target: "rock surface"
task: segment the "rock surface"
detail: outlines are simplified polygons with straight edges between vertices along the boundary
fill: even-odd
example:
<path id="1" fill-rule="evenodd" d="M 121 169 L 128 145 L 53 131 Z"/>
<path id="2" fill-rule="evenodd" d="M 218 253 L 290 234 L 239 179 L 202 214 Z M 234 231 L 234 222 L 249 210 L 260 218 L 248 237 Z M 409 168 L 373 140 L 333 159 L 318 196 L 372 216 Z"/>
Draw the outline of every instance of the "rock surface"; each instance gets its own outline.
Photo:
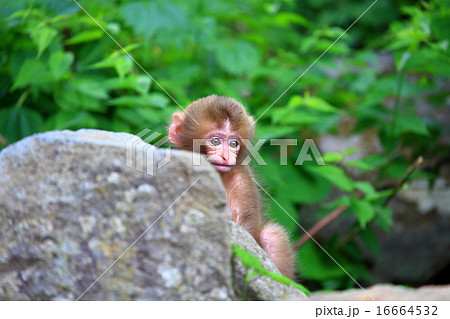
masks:
<path id="1" fill-rule="evenodd" d="M 250 280 L 247 293 L 247 299 L 254 300 L 307 300 L 306 296 L 296 288 L 279 283 L 267 277 L 257 276 Z M 256 242 L 251 235 L 233 222 L 229 222 L 231 237 L 231 241 L 238 244 L 242 248 L 254 255 L 258 256 L 265 269 L 271 271 L 278 271 L 272 262 Z M 240 293 L 243 289 L 243 270 L 242 263 L 237 258 L 236 262 L 237 268 L 237 272 L 236 276 L 239 290 Z"/>
<path id="2" fill-rule="evenodd" d="M 249 234 L 231 222 L 220 177 L 208 163 L 192 166 L 192 153 L 172 150 L 170 161 L 162 167 L 157 167 L 169 152 L 164 149 L 157 149 L 132 135 L 94 130 L 57 131 L 34 135 L 4 149 L 0 155 L 0 300 L 240 300 L 232 286 L 231 243 L 234 242 L 259 256 L 264 264 L 275 269 L 268 258 Z M 251 283 L 248 298 L 276 300 L 291 298 L 305 300 L 305 294 L 266 278 L 257 278 Z M 238 267 L 236 277 L 242 278 L 243 269 Z"/>
<path id="3" fill-rule="evenodd" d="M 388 234 L 380 233 L 380 254 L 377 258 L 373 272 L 376 280 L 382 282 L 402 283 L 413 286 L 421 286 L 425 284 L 450 284 L 450 231 L 450 184 L 442 177 L 436 179 L 434 185 L 429 185 L 427 180 L 415 180 L 410 182 L 409 188 L 401 192 L 393 199 L 389 205 L 394 211 L 394 225 Z"/>
<path id="4" fill-rule="evenodd" d="M 377 301 L 450 301 L 450 286 L 425 286 L 418 289 L 410 289 L 403 287 L 386 284 L 379 284 L 365 289 L 367 293 L 359 289 L 355 289 L 339 292 L 319 292 L 311 294 L 311 300 L 316 301 L 371 301 L 373 297 Z"/>

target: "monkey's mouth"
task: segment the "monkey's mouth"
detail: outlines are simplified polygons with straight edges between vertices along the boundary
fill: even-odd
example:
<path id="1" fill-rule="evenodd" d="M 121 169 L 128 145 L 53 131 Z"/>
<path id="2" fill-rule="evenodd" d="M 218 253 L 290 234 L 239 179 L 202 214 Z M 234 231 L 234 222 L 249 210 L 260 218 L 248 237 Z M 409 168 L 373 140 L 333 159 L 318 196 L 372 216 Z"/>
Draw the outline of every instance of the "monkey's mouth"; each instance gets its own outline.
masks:
<path id="1" fill-rule="evenodd" d="M 226 172 L 230 171 L 232 167 L 229 165 L 218 163 L 212 163 L 212 164 L 215 168 L 217 171 L 222 172 Z"/>

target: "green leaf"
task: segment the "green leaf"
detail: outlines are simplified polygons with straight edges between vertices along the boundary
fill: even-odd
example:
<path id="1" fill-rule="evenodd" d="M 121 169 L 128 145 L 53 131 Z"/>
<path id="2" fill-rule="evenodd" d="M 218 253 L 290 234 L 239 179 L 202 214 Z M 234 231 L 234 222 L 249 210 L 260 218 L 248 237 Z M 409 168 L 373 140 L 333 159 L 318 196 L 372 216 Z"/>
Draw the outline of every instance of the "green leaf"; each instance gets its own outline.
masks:
<path id="1" fill-rule="evenodd" d="M 371 200 L 374 198 L 378 198 L 378 195 L 376 191 L 373 186 L 369 182 L 359 181 L 354 181 L 353 184 L 355 188 L 363 192 L 366 196 L 366 198 L 365 199 L 370 201 Z"/>
<path id="2" fill-rule="evenodd" d="M 134 62 L 126 55 L 124 56 L 122 56 L 114 60 L 114 65 L 115 69 L 118 74 L 120 78 L 124 78 L 126 74 L 128 74 L 131 70 L 133 66 Z"/>
<path id="3" fill-rule="evenodd" d="M 114 56 L 111 55 L 103 59 L 88 66 L 86 67 L 89 69 L 95 69 L 110 68 L 114 68 L 115 66 L 115 60 L 119 58 L 119 57 L 114 55 Z"/>
<path id="4" fill-rule="evenodd" d="M 270 278 L 273 280 L 288 286 L 293 286 L 308 295 L 310 294 L 309 290 L 304 287 L 304 286 L 299 284 L 277 272 L 272 272 L 265 269 L 260 261 L 258 257 L 247 251 L 235 244 L 232 244 L 232 249 L 233 253 L 236 257 L 240 258 L 244 267 L 248 269 L 252 269 L 253 271 L 252 277 L 259 275 L 265 276 Z"/>
<path id="5" fill-rule="evenodd" d="M 52 53 L 49 60 L 49 64 L 50 70 L 53 76 L 56 80 L 60 79 L 63 74 L 70 71 L 70 67 L 72 63 L 74 60 L 74 54 L 71 52 L 57 51 Z"/>
<path id="6" fill-rule="evenodd" d="M 110 101 L 110 105 L 125 107 L 140 107 L 149 108 L 153 107 L 162 108 L 168 105 L 169 101 L 170 101 L 168 97 L 159 93 L 152 93 L 152 94 L 136 96 L 132 95 L 127 95 L 121 96 Z"/>
<path id="7" fill-rule="evenodd" d="M 256 271 L 260 273 L 264 273 L 266 271 L 262 264 L 261 263 L 258 257 L 254 255 L 235 244 L 232 244 L 232 248 L 237 257 L 241 259 L 243 266 L 247 268 L 252 268 Z"/>
<path id="8" fill-rule="evenodd" d="M 345 163 L 346 166 L 355 167 L 359 168 L 362 172 L 370 171 L 371 170 L 375 168 L 375 167 L 363 161 L 359 160 L 353 160 Z"/>
<path id="9" fill-rule="evenodd" d="M 274 108 L 269 112 L 268 113 L 270 114 L 272 122 L 275 124 L 279 124 L 288 114 L 294 112 L 288 108 Z"/>
<path id="10" fill-rule="evenodd" d="M 327 112 L 333 113 L 337 113 L 341 112 L 339 109 L 333 106 L 322 98 L 315 96 L 310 96 L 302 97 L 298 95 L 291 98 L 288 104 L 289 109 L 290 108 L 305 107 L 322 112 L 329 113 Z"/>
<path id="11" fill-rule="evenodd" d="M 65 41 L 65 44 L 70 45 L 82 43 L 95 41 L 101 38 L 105 35 L 104 31 L 96 28 L 96 29 L 85 31 L 78 33 L 72 37 Z"/>
<path id="12" fill-rule="evenodd" d="M 351 197 L 348 195 L 343 195 L 332 201 L 328 203 L 323 204 L 322 207 L 326 209 L 327 211 L 325 215 L 326 215 L 332 211 L 340 206 L 350 206 Z"/>
<path id="13" fill-rule="evenodd" d="M 159 108 L 163 108 L 167 106 L 170 102 L 171 101 L 167 95 L 161 93 L 155 92 L 150 94 L 149 95 L 149 106 Z"/>
<path id="14" fill-rule="evenodd" d="M 108 97 L 108 93 L 101 82 L 94 78 L 84 77 L 80 77 L 73 81 L 72 83 L 75 88 L 78 92 L 86 95 L 93 98 L 98 99 L 105 99 Z"/>
<path id="15" fill-rule="evenodd" d="M 297 259 L 298 264 L 302 277 L 306 279 L 317 280 L 321 281 L 323 280 L 345 276 L 345 272 L 328 256 L 310 240 L 301 246 Z M 338 262 L 346 269 L 346 264 L 341 264 L 341 260 Z"/>
<path id="16" fill-rule="evenodd" d="M 446 77 L 450 72 L 450 64 L 448 60 L 448 54 L 443 54 L 437 50 L 425 49 L 421 49 L 423 50 L 416 51 L 410 58 L 405 66 L 405 72 L 422 72 L 428 74 L 440 75 Z"/>
<path id="17" fill-rule="evenodd" d="M 404 68 L 407 62 L 411 56 L 411 53 L 409 52 L 404 52 L 401 56 L 401 58 L 397 60 L 396 58 L 396 67 L 397 71 L 403 71 Z"/>
<path id="18" fill-rule="evenodd" d="M 280 124 L 287 125 L 311 125 L 316 123 L 320 123 L 324 121 L 324 116 L 317 114 L 313 114 L 300 110 L 281 110 L 277 109 L 272 111 L 272 118 L 275 123 L 279 122 Z"/>
<path id="19" fill-rule="evenodd" d="M 365 228 L 367 223 L 372 220 L 375 216 L 375 211 L 373 206 L 367 201 L 355 198 L 353 198 L 351 202 L 351 208 L 355 214 L 361 227 L 364 229 Z"/>
<path id="20" fill-rule="evenodd" d="M 315 166 L 305 166 L 306 170 L 311 172 L 324 178 L 343 190 L 351 192 L 353 189 L 353 184 L 352 180 L 348 178 L 343 169 L 339 167 L 333 165 L 327 164 L 329 165 Z"/>
<path id="21" fill-rule="evenodd" d="M 256 68 L 260 65 L 260 57 L 259 53 L 255 47 L 250 43 L 242 41 L 235 41 L 233 42 L 218 42 L 214 48 L 218 63 L 221 68 L 225 71 L 231 74 L 236 75 L 240 75 L 252 72 Z"/>
<path id="22" fill-rule="evenodd" d="M 117 78 L 119 77 L 107 79 L 104 83 L 104 88 L 108 90 L 130 89 L 142 95 L 148 94 L 151 86 L 152 80 L 146 75 L 136 75 L 130 74 L 124 78 Z"/>
<path id="23" fill-rule="evenodd" d="M 35 42 L 37 43 L 38 47 L 38 51 L 37 58 L 39 58 L 44 50 L 46 49 L 53 39 L 58 33 L 55 29 L 47 27 L 43 27 L 45 28 L 39 29 L 32 35 L 32 36 Z"/>
<path id="24" fill-rule="evenodd" d="M 292 24 L 296 24 L 304 26 L 308 26 L 311 25 L 310 21 L 302 16 L 298 14 L 291 12 L 278 12 L 278 13 L 270 17 L 270 23 L 283 27 L 288 27 Z"/>
<path id="25" fill-rule="evenodd" d="M 322 116 L 322 121 L 313 123 L 311 126 L 314 132 L 321 135 L 326 133 L 331 130 L 334 130 L 339 124 L 341 120 L 342 116 L 341 114 L 333 114 L 329 113 L 327 114 Z"/>
<path id="26" fill-rule="evenodd" d="M 152 2 L 130 2 L 122 6 L 121 11 L 122 16 L 127 24 L 134 30 L 135 34 L 142 36 L 145 40 L 149 40 L 154 35 L 163 30 L 181 30 L 187 26 L 188 19 L 184 10 L 181 9 L 179 5 L 169 2 L 156 1 Z"/>
<path id="27" fill-rule="evenodd" d="M 0 110 L 0 132 L 6 139 L 10 144 L 32 134 L 41 131 L 42 127 L 43 120 L 41 114 L 33 110 L 29 109 L 24 106 L 19 107 L 15 106 Z"/>
<path id="28" fill-rule="evenodd" d="M 11 89 L 12 90 L 25 87 L 31 84 L 35 84 L 39 83 L 42 79 L 42 75 L 45 71 L 45 67 L 42 61 L 32 59 L 28 59 L 21 65 L 19 73 Z"/>
<path id="29" fill-rule="evenodd" d="M 423 118 L 413 115 L 403 114 L 405 115 L 400 115 L 396 117 L 395 126 L 395 135 L 399 136 L 406 133 L 413 133 L 426 136 L 429 136 L 429 132 Z"/>
<path id="30" fill-rule="evenodd" d="M 290 197 L 287 193 L 283 192 L 279 192 L 273 196 L 280 206 L 275 203 L 271 201 L 270 205 L 271 209 L 270 208 L 269 214 L 270 218 L 274 220 L 281 225 L 290 233 L 295 233 L 298 229 L 298 214 L 294 214 L 296 210 L 292 196 Z"/>
<path id="31" fill-rule="evenodd" d="M 388 160 L 387 157 L 379 154 L 374 154 L 366 157 L 362 160 L 359 160 L 349 161 L 345 163 L 347 166 L 351 166 L 360 168 L 362 172 L 373 170 L 378 168 L 386 164 Z"/>
<path id="32" fill-rule="evenodd" d="M 323 161 L 328 164 L 332 163 L 336 163 L 342 161 L 344 157 L 341 153 L 329 152 L 322 156 Z"/>
<path id="33" fill-rule="evenodd" d="M 258 127 L 256 134 L 259 139 L 272 139 L 276 138 L 285 137 L 297 132 L 298 132 L 298 128 L 297 128 L 293 126 L 275 126 L 272 125 L 268 126 L 264 126 Z"/>
<path id="34" fill-rule="evenodd" d="M 282 206 L 289 212 L 295 212 L 295 204 L 313 203 L 321 200 L 327 196 L 331 190 L 331 184 L 325 180 L 297 166 L 288 165 L 286 166 L 281 166 L 278 158 L 273 158 L 265 152 L 260 153 L 264 160 L 268 165 L 260 168 L 259 171 L 263 176 L 263 180 L 267 181 L 267 185 L 277 185 L 275 194 L 281 193 L 284 194 L 282 198 L 283 204 L 287 207 Z M 286 213 L 280 212 L 280 208 L 270 200 L 271 209 L 270 216 L 278 220 L 277 215 Z M 289 223 L 282 226 L 289 227 L 299 227 L 296 225 L 288 225 L 294 221 L 290 220 Z"/>
<path id="35" fill-rule="evenodd" d="M 154 127 L 154 128 L 160 125 L 167 119 L 167 116 L 158 109 L 152 109 L 147 106 L 145 107 L 121 108 L 117 108 L 115 113 L 117 118 L 122 120 L 130 124 L 134 125 L 138 127 L 142 126 L 147 127 L 150 125 Z"/>
<path id="36" fill-rule="evenodd" d="M 54 98 L 56 102 L 62 109 L 67 111 L 80 110 L 90 110 L 100 112 L 106 111 L 106 107 L 104 102 L 109 96 L 107 90 L 104 86 L 104 84 L 101 77 L 83 77 L 79 77 L 74 79 L 69 82 L 65 82 L 62 87 L 54 92 Z"/>
<path id="37" fill-rule="evenodd" d="M 389 163 L 384 168 L 381 175 L 383 177 L 390 177 L 396 179 L 401 180 L 406 172 L 407 172 L 409 165 L 405 158 L 401 157 L 402 158 L 397 158 L 391 159 Z"/>
<path id="38" fill-rule="evenodd" d="M 338 113 L 340 112 L 340 110 L 321 98 L 316 96 L 312 96 L 304 98 L 304 104 L 305 106 L 315 110 L 323 112 Z"/>
<path id="39" fill-rule="evenodd" d="M 388 231 L 392 225 L 393 223 L 392 215 L 393 213 L 391 209 L 387 207 L 381 206 L 380 206 L 375 207 L 375 208 L 377 216 L 376 215 L 375 221 L 384 231 Z"/>
<path id="40" fill-rule="evenodd" d="M 70 129 L 74 130 L 82 128 L 96 128 L 97 124 L 96 120 L 93 116 L 86 112 L 62 111 L 53 116 L 46 122 L 44 126 L 45 130 L 57 130 Z"/>

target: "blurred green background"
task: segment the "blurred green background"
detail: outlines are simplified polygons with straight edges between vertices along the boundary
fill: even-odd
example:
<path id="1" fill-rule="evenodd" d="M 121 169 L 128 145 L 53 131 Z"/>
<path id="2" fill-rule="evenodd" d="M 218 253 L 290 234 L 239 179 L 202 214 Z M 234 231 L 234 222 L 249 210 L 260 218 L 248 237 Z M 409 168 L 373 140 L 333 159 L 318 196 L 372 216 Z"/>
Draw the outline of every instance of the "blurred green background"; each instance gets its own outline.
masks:
<path id="1" fill-rule="evenodd" d="M 140 67 L 144 69 L 184 107 L 197 98 L 212 94 L 231 96 L 240 100 L 257 119 L 374 1 L 290 0 L 246 0 L 232 1 L 206 0 L 134 1 L 80 0 L 80 5 L 135 59 L 137 64 L 72 0 L 0 0 L 0 149 L 33 133 L 51 130 L 90 128 L 137 133 L 146 128 L 164 133 L 172 113 L 179 108 Z M 389 231 L 392 226 L 392 211 L 387 204 L 405 184 L 408 166 L 422 155 L 425 163 L 408 177 L 435 180 L 441 164 L 449 161 L 449 74 L 450 6 L 447 0 L 405 1 L 378 1 L 310 70 L 259 119 L 257 137 L 262 138 L 292 138 L 301 141 L 288 149 L 287 165 L 280 165 L 280 148 L 266 143 L 260 150 L 267 165 L 255 168 L 262 182 L 276 200 L 295 220 L 291 219 L 271 199 L 266 202 L 270 216 L 286 227 L 296 243 L 303 234 L 296 222 L 307 228 L 339 209 L 352 221 L 342 233 L 330 233 L 320 243 L 356 280 L 367 284 L 374 283 L 365 255 L 377 256 L 379 249 L 377 230 Z M 310 240 L 299 247 L 298 260 L 301 280 L 316 289 L 335 289 L 355 286 L 354 282 Z M 316 141 L 327 165 L 318 167 L 314 161 L 294 166 L 304 140 L 310 138 Z M 369 151 L 352 158 L 362 148 L 357 146 L 334 151 L 325 145 L 334 138 L 349 139 L 357 135 Z M 307 212 L 305 221 L 300 212 Z"/>

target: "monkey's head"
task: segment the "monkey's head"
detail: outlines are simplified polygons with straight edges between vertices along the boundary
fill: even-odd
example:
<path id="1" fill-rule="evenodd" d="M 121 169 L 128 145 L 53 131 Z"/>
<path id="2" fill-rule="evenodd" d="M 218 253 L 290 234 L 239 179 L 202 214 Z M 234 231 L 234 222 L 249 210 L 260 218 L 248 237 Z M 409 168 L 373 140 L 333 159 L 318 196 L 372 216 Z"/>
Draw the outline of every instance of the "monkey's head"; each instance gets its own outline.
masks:
<path id="1" fill-rule="evenodd" d="M 173 120 L 169 129 L 169 140 L 179 148 L 205 154 L 207 158 L 219 172 L 224 173 L 230 171 L 235 165 L 240 164 L 247 154 L 247 149 L 243 141 L 245 140 L 249 142 L 254 138 L 254 121 L 252 117 L 247 114 L 243 106 L 234 99 L 212 95 L 193 102 L 186 108 L 184 112 L 178 112 L 173 115 Z"/>

